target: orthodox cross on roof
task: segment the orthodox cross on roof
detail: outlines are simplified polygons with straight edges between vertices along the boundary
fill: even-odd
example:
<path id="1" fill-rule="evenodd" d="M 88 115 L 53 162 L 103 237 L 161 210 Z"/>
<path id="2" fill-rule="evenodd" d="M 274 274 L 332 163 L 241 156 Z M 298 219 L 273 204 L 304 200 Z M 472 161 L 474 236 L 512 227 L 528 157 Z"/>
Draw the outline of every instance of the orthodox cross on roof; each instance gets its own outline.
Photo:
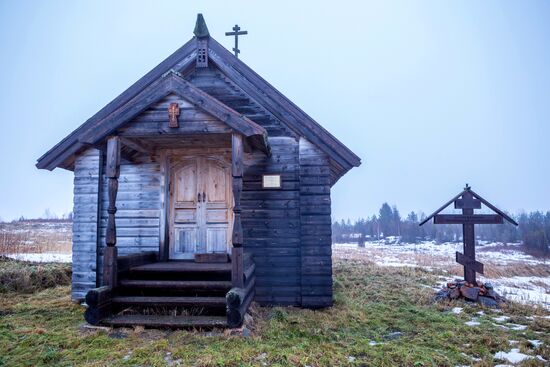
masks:
<path id="1" fill-rule="evenodd" d="M 241 28 L 237 25 L 236 25 L 232 28 L 233 32 L 226 32 L 225 35 L 228 36 L 235 36 L 235 46 L 233 49 L 234 52 L 236 57 L 238 58 L 238 53 L 239 55 L 240 51 L 238 48 L 238 36 L 241 35 L 245 35 L 249 32 L 245 31 L 240 31 Z"/>
<path id="2" fill-rule="evenodd" d="M 463 253 L 456 252 L 456 261 L 460 264 L 464 266 L 464 277 L 467 282 L 476 284 L 476 273 L 484 274 L 483 264 L 475 260 L 475 243 L 474 224 L 502 224 L 504 219 L 517 226 L 518 224 L 506 214 L 474 192 L 467 183 L 465 189 L 419 224 L 422 225 L 426 223 L 431 219 L 434 218 L 434 224 L 462 224 L 463 228 Z M 454 202 L 454 209 L 462 209 L 462 214 L 438 214 Z M 474 214 L 474 210 L 481 208 L 481 204 L 483 204 L 497 214 Z"/>

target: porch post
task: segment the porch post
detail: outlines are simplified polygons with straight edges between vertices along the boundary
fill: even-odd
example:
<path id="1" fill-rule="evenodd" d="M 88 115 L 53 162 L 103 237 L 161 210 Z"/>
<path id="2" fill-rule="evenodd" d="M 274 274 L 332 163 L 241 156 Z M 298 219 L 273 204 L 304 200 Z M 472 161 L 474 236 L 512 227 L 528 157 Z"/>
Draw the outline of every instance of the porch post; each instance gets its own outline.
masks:
<path id="1" fill-rule="evenodd" d="M 231 258 L 232 262 L 232 286 L 240 288 L 244 286 L 244 274 L 243 243 L 243 232 L 241 218 L 241 197 L 243 186 L 243 139 L 241 135 L 234 133 L 232 136 L 232 185 L 234 201 L 234 205 L 233 210 L 234 214 L 234 218 L 232 238 L 232 254 Z"/>
<path id="2" fill-rule="evenodd" d="M 103 286 L 115 287 L 117 282 L 117 263 L 116 232 L 115 214 L 117 210 L 116 205 L 116 200 L 118 189 L 118 180 L 120 173 L 120 139 L 116 136 L 108 137 L 107 144 L 106 167 L 105 173 L 108 180 L 108 194 L 109 204 L 107 210 L 108 214 L 108 218 L 106 234 L 106 246 L 104 251 L 103 272 Z"/>

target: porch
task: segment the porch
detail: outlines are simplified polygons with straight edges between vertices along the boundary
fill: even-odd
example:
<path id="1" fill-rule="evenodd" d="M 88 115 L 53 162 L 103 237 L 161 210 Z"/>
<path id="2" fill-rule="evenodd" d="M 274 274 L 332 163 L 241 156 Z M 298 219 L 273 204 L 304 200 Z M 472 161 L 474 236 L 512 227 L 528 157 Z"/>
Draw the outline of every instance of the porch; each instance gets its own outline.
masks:
<path id="1" fill-rule="evenodd" d="M 196 183 L 188 186 L 194 189 L 172 193 L 169 188 L 163 195 L 167 198 L 162 217 L 160 233 L 165 233 L 159 244 L 159 251 L 134 253 L 119 257 L 117 245 L 117 197 L 120 174 L 121 156 L 128 160 L 128 150 L 133 148 L 130 139 L 117 136 L 108 137 L 106 146 L 105 177 L 107 181 L 108 214 L 105 231 L 105 244 L 100 265 L 101 287 L 90 290 L 85 297 L 88 308 L 85 317 L 89 323 L 118 326 L 139 325 L 154 327 L 237 327 L 241 325 L 245 314 L 254 296 L 255 268 L 251 257 L 244 254 L 240 202 L 242 186 L 243 153 L 244 149 L 243 136 L 233 132 L 229 137 L 229 165 L 226 178 L 225 173 L 216 176 L 221 180 L 215 187 L 228 187 L 220 191 L 228 193 L 222 203 L 231 202 L 231 205 L 211 205 L 214 216 L 208 216 L 208 199 L 216 200 L 216 192 L 202 189 Z M 179 249 L 189 250 L 189 243 L 183 235 L 186 230 L 200 232 L 201 223 L 205 223 L 204 233 L 214 227 L 222 236 L 196 236 L 192 245 L 196 253 L 185 260 L 176 260 Z M 170 174 L 171 165 L 162 176 L 166 181 L 165 187 L 176 187 L 175 182 L 182 182 L 194 175 L 184 172 L 179 180 L 177 174 Z M 219 252 L 218 246 L 210 246 L 210 238 L 221 238 L 228 247 L 227 251 Z M 163 139 L 161 147 L 172 140 Z M 206 219 L 196 221 L 202 214 Z M 198 188 L 198 194 L 193 191 Z"/>
<path id="2" fill-rule="evenodd" d="M 115 326 L 124 326 L 141 325 L 147 327 L 174 328 L 184 328 L 239 327 L 254 296 L 255 274 L 255 266 L 250 255 L 243 256 L 243 287 L 233 287 L 232 279 L 235 265 L 228 257 L 225 262 L 197 262 L 185 260 L 165 261 L 158 261 L 158 253 L 152 252 L 117 257 L 117 283 L 116 287 L 104 286 L 91 290 L 86 297 L 87 309 L 85 315 L 86 320 L 91 324 L 101 324 Z"/>

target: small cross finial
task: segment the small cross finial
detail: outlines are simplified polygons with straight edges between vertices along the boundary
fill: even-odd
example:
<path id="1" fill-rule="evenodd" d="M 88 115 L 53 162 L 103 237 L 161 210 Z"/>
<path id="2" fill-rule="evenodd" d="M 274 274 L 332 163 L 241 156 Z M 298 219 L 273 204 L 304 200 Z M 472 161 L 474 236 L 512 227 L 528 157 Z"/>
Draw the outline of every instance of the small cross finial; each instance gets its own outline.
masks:
<path id="1" fill-rule="evenodd" d="M 468 190 L 468 192 L 471 188 L 467 182 L 464 189 L 464 190 Z"/>
<path id="2" fill-rule="evenodd" d="M 238 36 L 241 35 L 246 35 L 249 33 L 246 31 L 240 31 L 241 28 L 236 24 L 233 28 L 232 27 L 233 32 L 226 32 L 225 35 L 228 36 L 235 36 L 235 46 L 233 49 L 234 52 L 236 57 L 238 58 L 238 53 L 239 55 L 240 51 L 238 48 Z"/>

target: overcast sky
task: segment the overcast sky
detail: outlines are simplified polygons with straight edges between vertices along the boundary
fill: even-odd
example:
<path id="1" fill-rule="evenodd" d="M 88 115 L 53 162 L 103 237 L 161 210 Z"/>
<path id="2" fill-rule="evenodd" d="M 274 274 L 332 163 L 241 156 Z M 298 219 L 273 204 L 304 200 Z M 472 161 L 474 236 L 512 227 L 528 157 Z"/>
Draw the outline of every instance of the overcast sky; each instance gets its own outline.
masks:
<path id="1" fill-rule="evenodd" d="M 241 59 L 297 104 L 363 159 L 363 164 L 346 175 L 333 188 L 333 218 L 354 218 L 375 213 L 384 201 L 397 205 L 403 215 L 412 210 L 429 212 L 460 191 L 466 182 L 488 199 L 509 211 L 550 209 L 550 1 L 325 1 L 244 1 L 216 2 L 192 1 L 0 1 L 0 17 L 0 217 L 6 219 L 40 216 L 46 208 L 61 215 L 72 210 L 72 173 L 57 168 L 53 173 L 33 167 L 37 158 L 192 37 L 196 14 L 202 11 L 212 36 L 230 49 L 234 40 L 224 36 L 236 22 L 250 34 L 240 39 Z"/>

